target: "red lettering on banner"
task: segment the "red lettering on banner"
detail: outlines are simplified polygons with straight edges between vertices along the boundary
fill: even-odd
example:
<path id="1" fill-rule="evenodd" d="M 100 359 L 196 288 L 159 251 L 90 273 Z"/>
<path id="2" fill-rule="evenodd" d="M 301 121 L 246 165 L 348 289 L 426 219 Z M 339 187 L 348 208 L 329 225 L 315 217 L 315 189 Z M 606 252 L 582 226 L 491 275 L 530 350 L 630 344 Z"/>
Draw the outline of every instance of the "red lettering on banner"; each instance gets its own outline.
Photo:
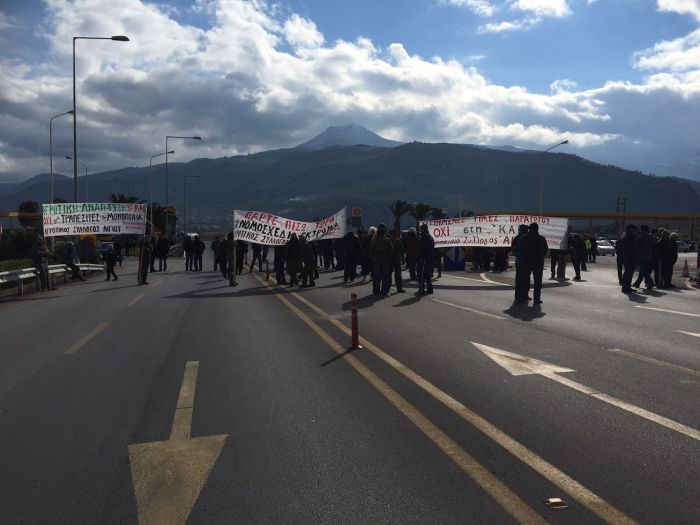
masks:
<path id="1" fill-rule="evenodd" d="M 433 236 L 436 237 L 449 237 L 450 235 L 450 228 L 448 227 L 440 227 L 438 228 L 434 228 L 433 231 Z"/>

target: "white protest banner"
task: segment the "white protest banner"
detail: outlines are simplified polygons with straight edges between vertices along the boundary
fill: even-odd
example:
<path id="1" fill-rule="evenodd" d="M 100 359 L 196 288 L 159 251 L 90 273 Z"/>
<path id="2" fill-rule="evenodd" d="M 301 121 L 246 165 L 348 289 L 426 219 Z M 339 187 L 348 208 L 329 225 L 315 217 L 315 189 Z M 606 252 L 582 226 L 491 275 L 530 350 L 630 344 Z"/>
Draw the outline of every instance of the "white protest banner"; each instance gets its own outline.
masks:
<path id="1" fill-rule="evenodd" d="M 132 234 L 143 235 L 145 231 L 146 213 L 146 204 L 124 203 L 62 203 L 58 204 L 43 204 L 43 228 L 45 237 L 60 236 L 98 234 Z"/>
<path id="2" fill-rule="evenodd" d="M 317 222 L 302 222 L 262 212 L 243 210 L 234 210 L 234 238 L 248 242 L 266 245 L 284 245 L 294 232 L 299 236 L 303 234 L 310 241 L 339 238 L 343 237 L 346 232 L 346 210 L 342 209 L 333 215 Z"/>
<path id="3" fill-rule="evenodd" d="M 436 247 L 468 246 L 502 247 L 511 246 L 512 240 L 517 234 L 519 225 L 535 223 L 539 224 L 539 233 L 545 238 L 550 249 L 559 249 L 565 241 L 568 230 L 568 218 L 520 215 L 498 215 L 496 216 L 481 216 L 425 221 L 420 223 L 428 225 L 429 231 L 434 239 Z"/>

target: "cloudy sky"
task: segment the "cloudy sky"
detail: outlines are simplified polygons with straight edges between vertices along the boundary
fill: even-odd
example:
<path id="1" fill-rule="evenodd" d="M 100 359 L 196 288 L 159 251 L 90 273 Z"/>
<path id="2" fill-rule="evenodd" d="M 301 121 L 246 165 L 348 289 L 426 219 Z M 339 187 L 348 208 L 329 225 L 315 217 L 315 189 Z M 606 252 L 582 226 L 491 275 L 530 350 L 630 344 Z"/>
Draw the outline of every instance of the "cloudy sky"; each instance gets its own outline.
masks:
<path id="1" fill-rule="evenodd" d="M 571 143 L 558 149 L 598 161 L 652 173 L 700 178 L 700 0 L 355 0 L 346 3 L 327 0 L 200 0 L 160 2 L 140 0 L 2 0 L 0 10 L 0 181 L 17 180 L 48 171 L 48 119 L 72 107 L 72 36 L 128 35 L 130 42 L 77 40 L 78 156 L 93 172 L 147 164 L 150 156 L 165 150 L 165 135 L 201 135 L 205 141 L 172 141 L 178 162 L 200 157 L 218 157 L 295 146 L 331 126 L 357 122 L 390 139 L 520 146 L 544 149 L 567 138 Z M 54 120 L 54 170 L 69 174 L 73 166 L 62 157 L 72 152 L 72 120 L 67 116 Z"/>

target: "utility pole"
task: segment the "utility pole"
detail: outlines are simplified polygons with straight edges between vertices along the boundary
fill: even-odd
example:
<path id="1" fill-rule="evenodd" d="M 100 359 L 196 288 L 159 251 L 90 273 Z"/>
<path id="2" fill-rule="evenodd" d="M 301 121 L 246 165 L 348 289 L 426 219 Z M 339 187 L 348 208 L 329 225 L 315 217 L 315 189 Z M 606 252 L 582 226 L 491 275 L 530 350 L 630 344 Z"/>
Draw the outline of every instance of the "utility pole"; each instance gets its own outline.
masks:
<path id="1" fill-rule="evenodd" d="M 622 214 L 626 213 L 626 207 L 627 197 L 617 197 L 616 212 L 619 215 L 621 212 Z M 619 236 L 623 235 L 625 227 L 625 222 L 624 218 L 621 220 L 616 221 L 616 229 Z"/>

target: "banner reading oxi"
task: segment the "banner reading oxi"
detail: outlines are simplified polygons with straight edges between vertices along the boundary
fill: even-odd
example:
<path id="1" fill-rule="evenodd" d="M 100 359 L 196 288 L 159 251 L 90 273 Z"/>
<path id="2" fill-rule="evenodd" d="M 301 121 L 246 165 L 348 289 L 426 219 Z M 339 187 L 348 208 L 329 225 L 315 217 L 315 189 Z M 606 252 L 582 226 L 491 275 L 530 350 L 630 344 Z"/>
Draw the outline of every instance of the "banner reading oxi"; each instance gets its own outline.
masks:
<path id="1" fill-rule="evenodd" d="M 481 216 L 425 221 L 420 224 L 428 224 L 429 231 L 434 239 L 436 247 L 469 246 L 503 247 L 511 246 L 512 240 L 517 234 L 519 225 L 524 224 L 539 223 L 539 234 L 544 236 L 550 249 L 559 249 L 566 246 L 566 238 L 568 231 L 568 219 L 564 218 L 520 215 L 499 215 L 497 216 Z"/>
<path id="2" fill-rule="evenodd" d="M 258 211 L 234 210 L 234 239 L 265 245 L 282 245 L 286 243 L 294 232 L 299 236 L 303 234 L 308 240 L 313 241 L 324 239 L 342 238 L 346 232 L 346 210 L 342 209 L 335 214 L 325 219 L 315 222 L 302 222 Z"/>
<path id="3" fill-rule="evenodd" d="M 43 204 L 43 229 L 45 237 L 59 236 L 101 234 L 132 234 L 143 235 L 145 231 L 146 215 L 146 204 L 122 203 L 63 203 L 59 204 Z"/>

